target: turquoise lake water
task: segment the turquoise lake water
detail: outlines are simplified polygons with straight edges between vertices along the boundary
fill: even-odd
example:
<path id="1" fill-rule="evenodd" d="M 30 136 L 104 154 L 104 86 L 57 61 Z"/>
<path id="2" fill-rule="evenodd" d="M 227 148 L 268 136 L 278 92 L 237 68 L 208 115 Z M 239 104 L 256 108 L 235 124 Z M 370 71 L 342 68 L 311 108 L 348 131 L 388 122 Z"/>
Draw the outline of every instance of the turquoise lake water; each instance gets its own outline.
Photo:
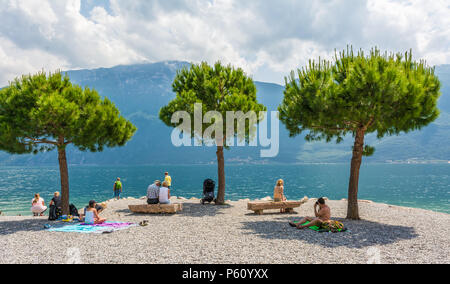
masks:
<path id="1" fill-rule="evenodd" d="M 280 178 L 285 179 L 285 191 L 289 199 L 299 199 L 304 196 L 315 197 L 325 196 L 337 200 L 347 197 L 349 170 L 349 164 L 328 164 L 324 165 L 226 165 L 227 200 L 235 200 L 247 198 L 253 199 L 272 196 L 275 182 Z M 124 185 L 124 197 L 137 197 L 145 196 L 147 187 L 154 179 L 163 179 L 163 173 L 169 170 L 173 181 L 172 195 L 187 197 L 201 197 L 203 179 L 211 178 L 217 181 L 217 165 L 202 165 L 176 166 L 127 166 L 123 167 L 87 166 L 69 166 L 71 202 L 78 207 L 85 206 L 90 199 L 102 201 L 112 198 L 112 188 L 116 177 L 121 177 Z M 441 212 L 450 213 L 450 164 L 428 165 L 396 164 L 366 164 L 361 167 L 359 198 L 396 205 L 427 209 Z M 0 210 L 6 215 L 29 215 L 31 200 L 35 193 L 40 193 L 48 205 L 54 191 L 60 190 L 59 169 L 55 167 L 0 167 Z"/>

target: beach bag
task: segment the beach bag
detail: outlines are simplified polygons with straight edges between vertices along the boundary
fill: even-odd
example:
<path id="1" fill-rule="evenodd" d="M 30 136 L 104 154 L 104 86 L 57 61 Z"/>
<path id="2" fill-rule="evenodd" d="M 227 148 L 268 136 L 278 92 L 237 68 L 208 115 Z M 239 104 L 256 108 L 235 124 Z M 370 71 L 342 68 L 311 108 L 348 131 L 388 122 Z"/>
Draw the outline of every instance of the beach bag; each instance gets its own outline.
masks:
<path id="1" fill-rule="evenodd" d="M 79 217 L 79 213 L 77 208 L 76 208 L 74 204 L 70 204 L 69 209 L 71 217 L 72 216 L 74 216 Z"/>
<path id="2" fill-rule="evenodd" d="M 57 207 L 55 205 L 51 205 L 49 211 L 49 216 L 48 220 L 50 221 L 54 221 L 58 219 L 57 211 Z"/>
<path id="3" fill-rule="evenodd" d="M 330 221 L 322 224 L 321 227 L 322 230 L 335 233 L 345 231 L 345 229 L 344 224 L 338 221 Z"/>

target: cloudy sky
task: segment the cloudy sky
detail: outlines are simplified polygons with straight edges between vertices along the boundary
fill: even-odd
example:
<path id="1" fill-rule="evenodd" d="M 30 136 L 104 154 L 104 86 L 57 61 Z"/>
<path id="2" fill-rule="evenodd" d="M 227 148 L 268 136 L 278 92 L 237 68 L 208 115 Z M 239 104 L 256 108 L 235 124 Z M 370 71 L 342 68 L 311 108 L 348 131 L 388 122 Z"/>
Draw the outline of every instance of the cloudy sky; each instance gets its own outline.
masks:
<path id="1" fill-rule="evenodd" d="M 4 85 L 18 75 L 43 70 L 93 68 L 145 62 L 153 62 L 167 60 L 183 60 L 193 62 L 207 61 L 211 63 L 220 60 L 243 68 L 257 80 L 280 83 L 290 71 L 305 64 L 309 58 L 331 58 L 335 49 L 344 49 L 349 43 L 357 48 L 370 49 L 373 45 L 391 51 L 405 51 L 412 48 L 416 58 L 423 58 L 433 65 L 450 63 L 450 0 L 259 0 L 54 0 L 0 0 L 0 85 Z"/>

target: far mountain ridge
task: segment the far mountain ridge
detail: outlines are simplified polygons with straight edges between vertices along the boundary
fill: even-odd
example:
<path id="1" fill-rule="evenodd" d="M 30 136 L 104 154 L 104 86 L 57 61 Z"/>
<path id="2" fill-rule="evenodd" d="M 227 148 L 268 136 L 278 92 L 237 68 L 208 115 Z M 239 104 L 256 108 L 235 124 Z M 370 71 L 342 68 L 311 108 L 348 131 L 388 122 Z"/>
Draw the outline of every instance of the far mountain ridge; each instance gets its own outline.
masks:
<path id="1" fill-rule="evenodd" d="M 136 135 L 124 148 L 107 149 L 101 153 L 86 153 L 70 149 L 68 153 L 69 164 L 124 165 L 155 164 L 204 164 L 215 163 L 215 149 L 206 147 L 175 148 L 170 142 L 171 130 L 158 119 L 159 109 L 175 97 L 171 86 L 177 70 L 191 64 L 187 62 L 177 61 L 164 61 L 164 62 L 124 65 L 108 68 L 66 71 L 73 83 L 85 87 L 94 88 L 103 96 L 107 97 L 116 104 L 124 116 L 131 120 L 138 128 Z M 442 96 L 439 103 L 441 115 L 437 121 L 422 130 L 399 136 L 388 137 L 378 141 L 374 135 L 368 136 L 368 143 L 377 148 L 374 156 L 366 159 L 365 162 L 419 161 L 450 161 L 450 147 L 446 141 L 450 141 L 450 65 L 436 66 L 436 71 L 442 83 Z M 351 147 L 352 139 L 348 139 L 342 144 L 316 142 L 307 144 L 302 136 L 290 139 L 284 125 L 280 124 L 280 154 L 274 159 L 260 159 L 260 147 L 235 147 L 225 153 L 226 163 L 326 163 L 349 162 L 351 155 Z M 57 165 L 56 152 L 32 155 L 15 156 L 0 152 L 0 165 Z M 284 87 L 278 84 L 254 81 L 258 91 L 258 100 L 266 106 L 269 111 L 275 111 L 282 100 Z"/>

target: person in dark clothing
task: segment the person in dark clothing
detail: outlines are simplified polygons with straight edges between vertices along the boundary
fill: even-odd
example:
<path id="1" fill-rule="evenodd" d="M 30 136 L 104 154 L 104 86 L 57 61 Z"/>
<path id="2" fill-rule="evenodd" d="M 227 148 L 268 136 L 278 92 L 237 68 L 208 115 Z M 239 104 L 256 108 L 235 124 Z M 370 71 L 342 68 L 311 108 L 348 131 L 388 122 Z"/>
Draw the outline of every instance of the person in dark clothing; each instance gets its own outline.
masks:
<path id="1" fill-rule="evenodd" d="M 62 214 L 62 204 L 61 197 L 59 192 L 55 192 L 54 195 L 49 204 L 49 220 L 52 221 L 57 220 Z"/>
<path id="2" fill-rule="evenodd" d="M 62 202 L 61 197 L 59 192 L 55 192 L 54 195 L 54 196 L 51 200 L 49 206 L 55 205 L 54 206 L 57 208 L 62 208 Z"/>

